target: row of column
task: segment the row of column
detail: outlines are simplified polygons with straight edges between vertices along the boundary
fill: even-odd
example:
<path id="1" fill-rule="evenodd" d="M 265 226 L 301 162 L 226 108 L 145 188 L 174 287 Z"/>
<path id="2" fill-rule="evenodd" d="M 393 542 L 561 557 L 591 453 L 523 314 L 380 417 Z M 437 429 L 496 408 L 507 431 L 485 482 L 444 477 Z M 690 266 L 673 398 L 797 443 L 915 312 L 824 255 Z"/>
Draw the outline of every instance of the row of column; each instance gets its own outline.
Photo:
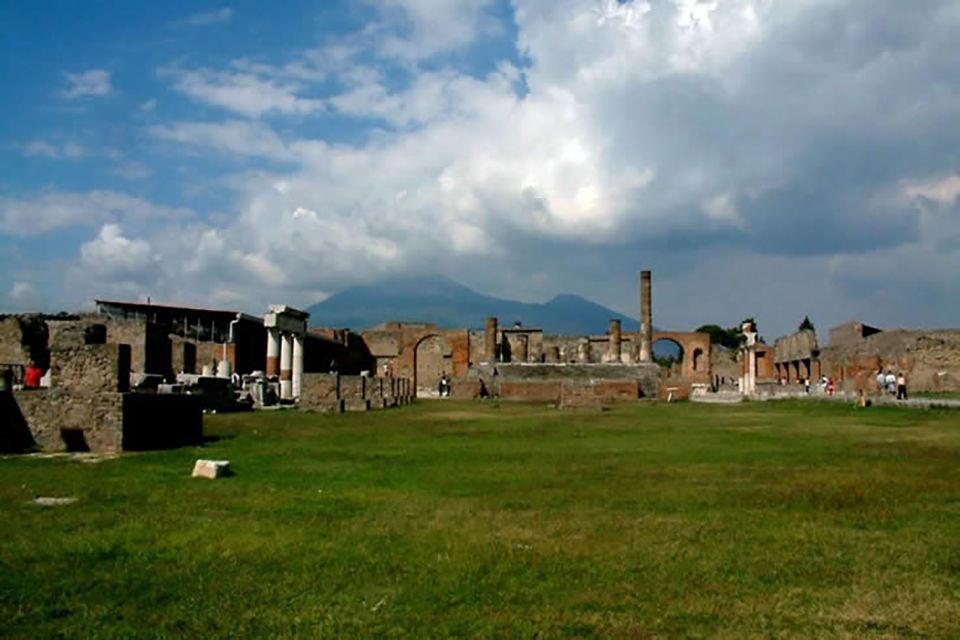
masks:
<path id="1" fill-rule="evenodd" d="M 639 358 L 639 362 L 652 362 L 652 283 L 651 270 L 641 270 L 640 297 L 641 324 Z M 609 362 L 620 362 L 622 353 L 621 348 L 621 324 L 619 320 L 611 320 L 609 330 L 609 339 L 604 361 Z M 484 353 L 486 361 L 493 362 L 497 360 L 496 346 L 497 342 L 498 323 L 496 317 L 490 317 L 486 319 Z M 525 354 L 521 360 L 526 360 Z"/>
<path id="2" fill-rule="evenodd" d="M 282 331 L 275 327 L 267 328 L 267 351 L 266 372 L 267 376 L 279 376 L 280 384 L 280 399 L 293 399 L 300 396 L 301 382 L 303 371 L 303 335 Z"/>

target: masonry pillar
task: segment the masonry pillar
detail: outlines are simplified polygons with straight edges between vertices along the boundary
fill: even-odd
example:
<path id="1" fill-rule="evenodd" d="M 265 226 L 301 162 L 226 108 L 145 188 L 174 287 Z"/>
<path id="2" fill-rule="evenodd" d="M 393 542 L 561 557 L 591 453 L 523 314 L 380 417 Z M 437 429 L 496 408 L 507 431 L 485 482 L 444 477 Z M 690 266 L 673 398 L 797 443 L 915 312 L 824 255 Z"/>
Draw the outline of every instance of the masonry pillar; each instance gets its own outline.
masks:
<path id="1" fill-rule="evenodd" d="M 519 362 L 527 362 L 529 353 L 528 336 L 524 335 L 519 335 L 516 344 L 516 353 L 512 355 L 512 360 Z"/>
<path id="2" fill-rule="evenodd" d="M 292 377 L 292 362 L 293 340 L 292 334 L 286 332 L 282 334 L 280 364 L 280 398 L 289 400 L 293 398 Z"/>
<path id="3" fill-rule="evenodd" d="M 612 319 L 609 324 L 607 350 L 604 358 L 606 362 L 617 363 L 621 363 L 621 321 L 617 319 Z"/>
<path id="4" fill-rule="evenodd" d="M 280 359 L 280 333 L 278 329 L 274 328 L 267 328 L 267 347 L 266 368 L 265 372 L 267 376 L 278 376 L 280 371 L 279 361 Z"/>
<path id="5" fill-rule="evenodd" d="M 641 331 L 639 360 L 642 362 L 652 362 L 652 328 L 651 271 L 645 270 L 641 272 L 641 288 L 640 292 L 641 298 Z"/>
<path id="6" fill-rule="evenodd" d="M 591 359 L 591 343 L 587 340 L 582 340 L 577 345 L 577 363 L 590 363 Z"/>
<path id="7" fill-rule="evenodd" d="M 301 394 L 301 382 L 303 371 L 303 344 L 304 336 L 297 334 L 293 335 L 292 356 L 292 394 L 294 398 L 299 398 Z"/>
<path id="8" fill-rule="evenodd" d="M 486 321 L 485 336 L 485 360 L 488 362 L 494 362 L 497 360 L 496 347 L 496 342 L 498 325 L 498 321 L 496 317 L 488 317 Z"/>

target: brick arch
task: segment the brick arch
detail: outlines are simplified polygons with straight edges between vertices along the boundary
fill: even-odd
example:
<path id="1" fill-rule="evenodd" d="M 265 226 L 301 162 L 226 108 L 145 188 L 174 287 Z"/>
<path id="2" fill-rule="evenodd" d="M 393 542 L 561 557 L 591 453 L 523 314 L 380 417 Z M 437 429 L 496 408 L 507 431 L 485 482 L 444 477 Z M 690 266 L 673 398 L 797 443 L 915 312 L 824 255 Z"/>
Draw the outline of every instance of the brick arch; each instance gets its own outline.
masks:
<path id="1" fill-rule="evenodd" d="M 413 346 L 413 376 L 417 395 L 429 396 L 434 394 L 441 375 L 445 373 L 451 377 L 453 373 L 453 348 L 449 340 L 439 333 L 431 333 L 418 338 Z"/>
<path id="2" fill-rule="evenodd" d="M 655 331 L 652 335 L 652 343 L 662 340 L 669 340 L 679 345 L 683 349 L 682 372 L 683 377 L 695 382 L 702 381 L 710 382 L 710 334 L 699 332 L 683 332 Z"/>

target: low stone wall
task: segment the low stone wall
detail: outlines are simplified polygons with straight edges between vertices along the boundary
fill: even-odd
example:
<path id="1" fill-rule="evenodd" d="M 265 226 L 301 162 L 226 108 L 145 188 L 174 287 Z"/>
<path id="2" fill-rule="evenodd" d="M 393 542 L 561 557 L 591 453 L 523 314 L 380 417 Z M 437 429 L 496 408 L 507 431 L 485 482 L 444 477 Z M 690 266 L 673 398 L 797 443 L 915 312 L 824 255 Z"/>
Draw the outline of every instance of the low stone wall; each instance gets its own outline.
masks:
<path id="1" fill-rule="evenodd" d="M 594 406 L 613 402 L 657 397 L 659 381 L 659 367 L 654 364 L 627 365 L 618 364 L 500 364 L 476 367 L 472 376 L 464 379 L 455 379 L 452 383 L 452 396 L 457 397 L 479 397 L 481 381 L 490 395 L 506 400 L 550 403 L 565 407 Z"/>
<path id="2" fill-rule="evenodd" d="M 108 452 L 169 448 L 203 444 L 202 409 L 198 398 L 189 396 L 130 393 L 78 393 L 56 389 L 20 390 L 0 394 L 0 450 L 11 452 L 35 450 L 53 452 L 75 451 Z"/>
<path id="3" fill-rule="evenodd" d="M 304 373 L 301 378 L 301 391 L 298 405 L 301 409 L 320 412 L 362 411 L 396 406 L 412 402 L 412 384 L 409 379 L 392 377 L 375 377 L 352 375 L 343 375 L 336 373 Z"/>
<path id="4" fill-rule="evenodd" d="M 20 390 L 5 394 L 1 408 L 5 433 L 10 433 L 15 444 L 7 450 L 14 451 L 34 450 L 47 451 L 77 451 L 114 452 L 122 449 L 123 418 L 122 395 L 118 393 L 80 394 L 54 389 Z"/>

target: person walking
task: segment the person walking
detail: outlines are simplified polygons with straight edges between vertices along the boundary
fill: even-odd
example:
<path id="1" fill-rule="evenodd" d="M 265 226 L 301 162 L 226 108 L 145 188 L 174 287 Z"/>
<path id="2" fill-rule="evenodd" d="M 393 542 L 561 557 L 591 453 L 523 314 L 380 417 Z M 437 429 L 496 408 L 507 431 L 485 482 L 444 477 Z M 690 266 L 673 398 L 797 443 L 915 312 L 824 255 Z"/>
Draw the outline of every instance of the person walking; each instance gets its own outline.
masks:
<path id="1" fill-rule="evenodd" d="M 892 372 L 892 370 L 888 370 L 885 376 L 885 383 L 886 391 L 891 395 L 896 395 L 896 376 Z"/>
<path id="2" fill-rule="evenodd" d="M 897 396 L 896 396 L 898 400 L 907 400 L 907 394 L 906 379 L 904 374 L 901 370 L 898 375 L 896 380 L 897 384 Z"/>

